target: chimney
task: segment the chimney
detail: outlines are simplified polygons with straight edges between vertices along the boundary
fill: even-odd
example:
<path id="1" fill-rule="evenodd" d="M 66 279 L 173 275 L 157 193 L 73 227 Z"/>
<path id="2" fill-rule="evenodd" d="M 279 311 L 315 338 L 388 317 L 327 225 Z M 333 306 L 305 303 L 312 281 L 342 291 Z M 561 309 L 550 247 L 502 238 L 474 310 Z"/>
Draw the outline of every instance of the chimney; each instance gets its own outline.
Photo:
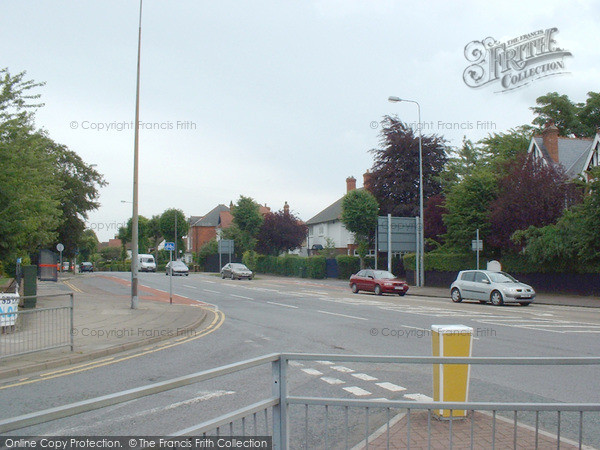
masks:
<path id="1" fill-rule="evenodd" d="M 283 208 L 283 210 L 285 215 L 289 215 L 289 206 L 286 200 Z"/>
<path id="2" fill-rule="evenodd" d="M 351 191 L 356 189 L 356 179 L 352 176 L 351 176 L 346 179 L 347 189 L 347 193 Z"/>
<path id="3" fill-rule="evenodd" d="M 552 120 L 549 120 L 546 124 L 545 128 L 542 133 L 544 147 L 545 147 L 550 157 L 555 163 L 559 163 L 558 140 L 559 131 Z"/>
<path id="4" fill-rule="evenodd" d="M 363 175 L 363 185 L 366 190 L 369 191 L 371 190 L 371 183 L 373 175 L 367 170 Z"/>

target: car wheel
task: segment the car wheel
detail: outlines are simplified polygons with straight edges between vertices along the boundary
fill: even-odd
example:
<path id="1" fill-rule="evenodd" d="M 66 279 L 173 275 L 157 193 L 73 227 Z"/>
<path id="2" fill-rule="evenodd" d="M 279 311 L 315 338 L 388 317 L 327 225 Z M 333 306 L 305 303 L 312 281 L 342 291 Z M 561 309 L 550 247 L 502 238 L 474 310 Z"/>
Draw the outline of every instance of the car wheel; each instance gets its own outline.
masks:
<path id="1" fill-rule="evenodd" d="M 497 290 L 494 290 L 491 294 L 490 300 L 494 306 L 500 306 L 504 304 L 503 298 L 501 293 Z"/>
<path id="2" fill-rule="evenodd" d="M 223 280 L 224 279 L 226 278 L 224 273 L 221 274 Z"/>
<path id="3" fill-rule="evenodd" d="M 405 296 L 406 294 L 406 292 L 399 292 L 398 295 L 401 296 Z"/>
<path id="4" fill-rule="evenodd" d="M 521 306 L 529 306 L 531 302 L 519 302 Z"/>
<path id="5" fill-rule="evenodd" d="M 235 280 L 235 277 L 233 273 L 231 275 L 231 280 Z"/>
<path id="6" fill-rule="evenodd" d="M 380 285 L 376 285 L 374 289 L 374 293 L 377 295 L 382 295 L 382 290 Z"/>
<path id="7" fill-rule="evenodd" d="M 353 283 L 351 286 L 351 291 L 356 294 L 357 292 L 358 294 L 359 290 L 356 284 Z"/>
<path id="8" fill-rule="evenodd" d="M 250 280 L 252 280 L 253 279 L 253 275 L 248 278 Z"/>
<path id="9" fill-rule="evenodd" d="M 458 288 L 453 288 L 451 292 L 451 298 L 453 302 L 457 303 L 462 302 L 462 298 L 460 292 Z"/>

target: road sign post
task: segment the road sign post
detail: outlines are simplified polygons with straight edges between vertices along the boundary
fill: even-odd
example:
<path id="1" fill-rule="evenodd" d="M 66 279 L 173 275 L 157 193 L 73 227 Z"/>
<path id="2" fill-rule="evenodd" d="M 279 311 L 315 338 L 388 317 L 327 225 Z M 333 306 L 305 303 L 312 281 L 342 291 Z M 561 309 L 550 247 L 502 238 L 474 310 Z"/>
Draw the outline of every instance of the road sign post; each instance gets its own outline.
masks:
<path id="1" fill-rule="evenodd" d="M 173 266 L 173 261 L 172 257 L 173 255 L 173 251 L 175 248 L 175 243 L 173 242 L 165 242 L 165 247 L 164 245 L 165 250 L 168 250 L 170 255 L 170 259 L 168 267 L 169 267 L 169 288 L 170 304 L 174 303 L 173 302 L 172 286 Z"/>
<path id="2" fill-rule="evenodd" d="M 476 269 L 479 270 L 479 254 L 483 249 L 483 241 L 479 239 L 479 229 L 477 229 L 476 232 L 476 239 L 472 241 L 472 251 L 476 251 L 476 261 L 477 259 L 476 265 Z"/>
<path id="3" fill-rule="evenodd" d="M 64 245 L 62 243 L 58 243 L 60 244 L 57 244 L 56 249 L 59 251 L 60 255 L 59 262 L 60 260 L 60 272 L 64 271 L 63 270 L 63 262 L 62 253 L 64 249 Z"/>

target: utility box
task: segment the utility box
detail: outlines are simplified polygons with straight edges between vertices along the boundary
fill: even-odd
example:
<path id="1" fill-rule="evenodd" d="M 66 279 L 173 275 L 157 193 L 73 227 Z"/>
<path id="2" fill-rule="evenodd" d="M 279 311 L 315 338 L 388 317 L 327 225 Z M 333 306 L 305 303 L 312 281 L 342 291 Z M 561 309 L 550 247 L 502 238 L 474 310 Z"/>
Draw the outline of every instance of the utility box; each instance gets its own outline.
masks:
<path id="1" fill-rule="evenodd" d="M 22 266 L 23 277 L 24 291 L 24 296 L 26 297 L 33 296 L 37 295 L 37 266 L 33 265 L 26 266 Z M 36 308 L 37 299 L 34 297 L 30 298 L 25 298 L 23 306 L 25 308 Z"/>
<path id="2" fill-rule="evenodd" d="M 433 395 L 434 401 L 451 402 L 468 402 L 468 393 L 470 370 L 470 364 L 434 364 L 433 371 Z M 433 357 L 470 357 L 472 353 L 473 328 L 462 325 L 431 325 Z M 450 410 L 437 409 L 433 412 L 441 419 L 450 418 Z M 467 414 L 467 410 L 452 410 L 452 418 L 464 418 Z"/>

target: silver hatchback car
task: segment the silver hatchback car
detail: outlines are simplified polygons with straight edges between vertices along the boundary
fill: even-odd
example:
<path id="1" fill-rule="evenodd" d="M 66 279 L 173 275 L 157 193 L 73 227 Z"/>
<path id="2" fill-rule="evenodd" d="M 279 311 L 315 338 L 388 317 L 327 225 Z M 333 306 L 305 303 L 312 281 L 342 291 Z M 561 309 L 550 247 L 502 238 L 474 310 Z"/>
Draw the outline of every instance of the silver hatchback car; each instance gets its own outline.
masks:
<path id="1" fill-rule="evenodd" d="M 499 306 L 505 303 L 518 303 L 524 306 L 529 305 L 534 299 L 536 294 L 534 290 L 531 286 L 521 283 L 508 274 L 503 272 L 496 272 L 485 270 L 469 270 L 459 272 L 457 278 L 452 284 L 450 289 L 452 302 L 460 302 L 464 299 L 477 300 L 481 303 L 491 302 L 494 306 Z"/>

